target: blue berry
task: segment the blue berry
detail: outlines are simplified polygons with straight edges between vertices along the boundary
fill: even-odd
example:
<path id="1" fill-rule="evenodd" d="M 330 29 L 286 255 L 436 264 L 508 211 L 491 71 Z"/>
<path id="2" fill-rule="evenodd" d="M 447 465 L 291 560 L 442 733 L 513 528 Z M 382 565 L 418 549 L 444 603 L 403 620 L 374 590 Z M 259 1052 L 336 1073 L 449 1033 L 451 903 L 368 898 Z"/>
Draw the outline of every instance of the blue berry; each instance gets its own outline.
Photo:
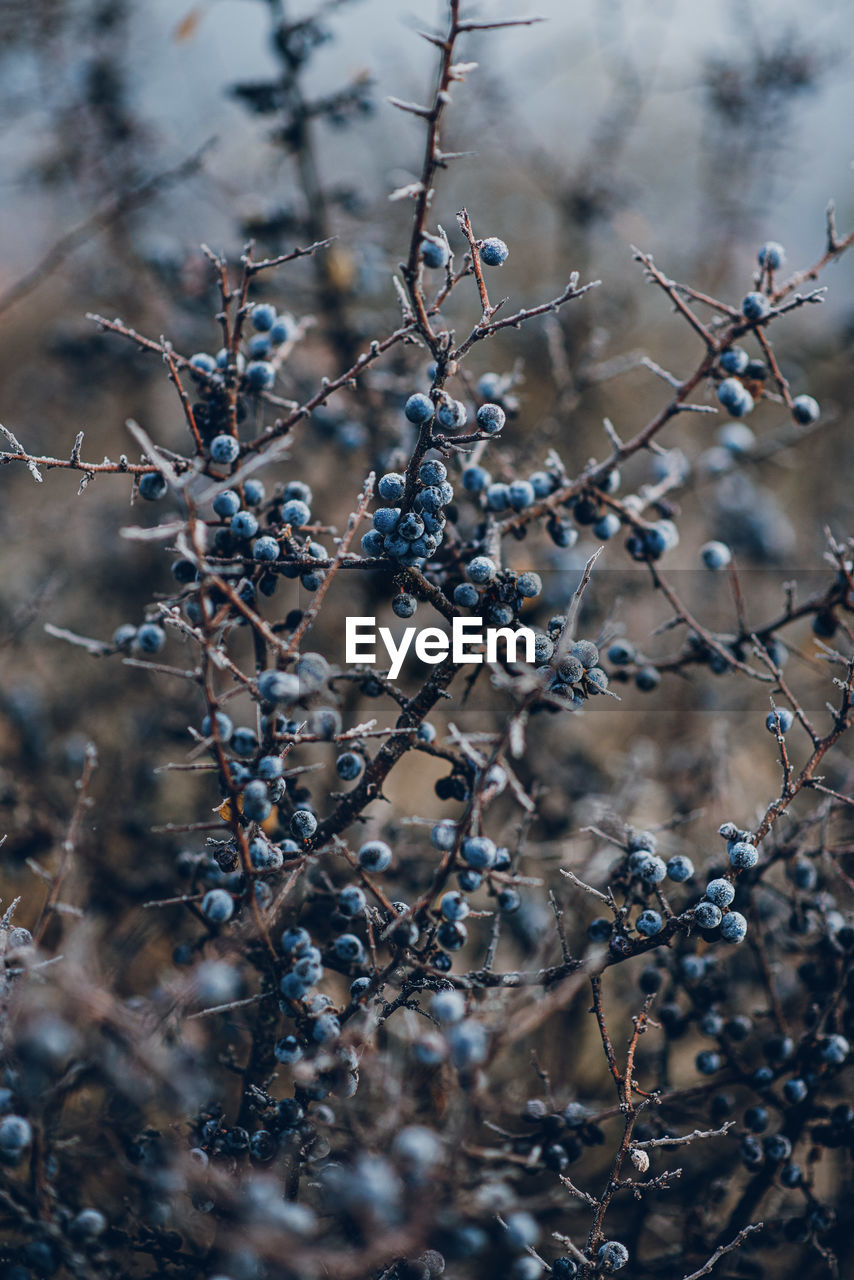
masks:
<path id="1" fill-rule="evenodd" d="M 264 672 L 258 677 L 257 684 L 258 693 L 263 701 L 271 703 L 291 702 L 296 700 L 300 693 L 300 682 L 296 675 L 276 670 L 269 670 Z"/>
<path id="2" fill-rule="evenodd" d="M 437 929 L 436 938 L 439 945 L 446 951 L 454 951 L 459 950 L 465 945 L 468 936 L 466 926 L 460 921 L 443 920 Z"/>
<path id="3" fill-rule="evenodd" d="M 275 381 L 275 369 L 273 365 L 266 361 L 253 360 L 247 365 L 245 376 L 250 389 L 257 392 L 267 390 L 272 387 Z"/>
<path id="4" fill-rule="evenodd" d="M 514 618 L 514 610 L 509 604 L 497 603 L 489 606 L 486 612 L 486 619 L 490 626 L 497 627 L 503 627 L 510 626 Z"/>
<path id="5" fill-rule="evenodd" d="M 464 426 L 467 420 L 467 411 L 463 403 L 453 399 L 447 398 L 440 403 L 436 413 L 437 420 L 441 426 L 450 429 L 454 429 Z"/>
<path id="6" fill-rule="evenodd" d="M 521 896 L 515 888 L 507 887 L 498 892 L 498 904 L 499 910 L 505 914 L 511 914 L 517 911 L 521 908 L 522 902 Z"/>
<path id="7" fill-rule="evenodd" d="M 433 826 L 430 837 L 432 846 L 440 852 L 449 852 L 455 847 L 457 836 L 457 829 L 456 824 L 450 821 L 444 821 Z"/>
<path id="8" fill-rule="evenodd" d="M 462 474 L 462 484 L 464 491 L 472 493 L 481 493 L 491 482 L 490 472 L 478 465 L 473 465 L 465 468 Z"/>
<path id="9" fill-rule="evenodd" d="M 733 417 L 740 418 L 751 412 L 754 406 L 753 398 L 741 382 L 734 378 L 728 377 L 719 384 L 717 391 L 719 401 Z"/>
<path id="10" fill-rule="evenodd" d="M 353 781 L 359 777 L 364 768 L 364 760 L 362 756 L 354 752 L 345 752 L 336 759 L 336 771 L 341 779 L 345 781 Z"/>
<path id="11" fill-rule="evenodd" d="M 592 921 L 588 927 L 588 936 L 591 941 L 600 943 L 609 941 L 612 933 L 613 923 L 610 919 L 603 917 L 598 917 Z"/>
<path id="12" fill-rule="evenodd" d="M 438 485 L 447 478 L 447 469 L 443 462 L 437 459 L 429 459 L 422 463 L 419 469 L 419 478 L 425 486 L 429 486 Z"/>
<path id="13" fill-rule="evenodd" d="M 433 743 L 437 736 L 435 727 L 431 723 L 424 721 L 418 728 L 416 735 L 416 741 L 428 744 Z"/>
<path id="14" fill-rule="evenodd" d="M 25 1118 L 11 1113 L 0 1120 L 0 1159 L 4 1163 L 12 1165 L 17 1164 L 21 1159 L 25 1151 L 31 1146 L 33 1137 L 31 1125 Z"/>
<path id="15" fill-rule="evenodd" d="M 793 1078 L 784 1082 L 782 1091 L 786 1101 L 792 1104 L 797 1104 L 805 1100 L 808 1093 L 808 1088 L 806 1082 L 800 1078 Z"/>
<path id="16" fill-rule="evenodd" d="M 756 439 L 754 432 L 743 423 L 731 422 L 721 427 L 717 433 L 719 444 L 735 457 L 742 457 L 749 456 L 755 447 Z"/>
<path id="17" fill-rule="evenodd" d="M 753 291 L 745 296 L 742 303 L 742 313 L 748 321 L 758 321 L 768 315 L 771 309 L 770 301 L 764 293 Z"/>
<path id="18" fill-rule="evenodd" d="M 708 882 L 705 892 L 706 899 L 720 908 L 728 907 L 735 898 L 735 889 L 730 881 L 722 878 L 718 878 Z"/>
<path id="19" fill-rule="evenodd" d="M 251 322 L 255 330 L 261 333 L 266 333 L 271 330 L 276 320 L 276 309 L 271 305 L 266 303 L 256 304 L 251 313 Z"/>
<path id="20" fill-rule="evenodd" d="M 820 406 L 814 398 L 808 395 L 799 395 L 792 401 L 792 411 L 795 421 L 802 425 L 808 425 L 818 420 L 820 413 Z"/>
<path id="21" fill-rule="evenodd" d="M 625 1245 L 617 1241 L 607 1241 L 598 1250 L 598 1261 L 599 1267 L 603 1272 L 610 1273 L 621 1269 L 629 1262 L 629 1252 Z"/>
<path id="22" fill-rule="evenodd" d="M 769 270 L 776 270 L 781 267 L 786 257 L 786 253 L 784 248 L 779 242 L 769 241 L 763 244 L 760 248 L 757 254 L 759 265 Z"/>
<path id="23" fill-rule="evenodd" d="M 408 542 L 412 542 L 421 537 L 424 532 L 424 524 L 422 519 L 414 512 L 409 512 L 401 518 L 397 527 L 397 534 Z"/>
<path id="24" fill-rule="evenodd" d="M 249 507 L 257 507 L 263 502 L 266 495 L 266 491 L 262 482 L 251 478 L 244 481 L 244 500 Z"/>
<path id="25" fill-rule="evenodd" d="M 433 403 L 428 396 L 421 393 L 415 393 L 407 399 L 404 408 L 404 414 L 409 421 L 417 425 L 428 422 L 433 417 L 434 411 Z"/>
<path id="26" fill-rule="evenodd" d="M 96 1239 L 102 1235 L 107 1229 L 107 1221 L 104 1215 L 95 1209 L 90 1208 L 80 1211 L 69 1224 L 69 1232 L 74 1238 L 89 1241 Z"/>
<path id="27" fill-rule="evenodd" d="M 637 688 L 643 692 L 650 692 L 657 688 L 661 681 L 661 676 L 656 668 L 648 665 L 643 667 L 638 670 L 635 676 L 635 683 Z"/>
<path id="28" fill-rule="evenodd" d="M 464 608 L 474 608 L 478 603 L 479 597 L 476 589 L 471 583 L 460 583 L 454 588 L 453 597 L 454 603 L 458 606 Z"/>
<path id="29" fill-rule="evenodd" d="M 401 499 L 405 490 L 405 478 L 401 473 L 390 472 L 383 475 L 378 482 L 377 491 L 383 500 L 394 503 Z"/>
<path id="30" fill-rule="evenodd" d="M 804 891 L 811 891 L 816 887 L 818 879 L 816 868 L 810 860 L 798 858 L 788 869 L 791 878 L 796 887 Z"/>
<path id="31" fill-rule="evenodd" d="M 219 738 L 223 743 L 227 743 L 230 739 L 233 733 L 233 723 L 229 716 L 218 710 L 215 714 L 215 721 Z M 206 715 L 202 722 L 201 731 L 205 738 L 211 736 L 213 727 L 210 715 Z"/>
<path id="32" fill-rule="evenodd" d="M 439 513 L 444 505 L 442 488 L 438 485 L 432 485 L 422 489 L 416 497 L 414 505 L 419 512 L 429 512 L 433 514 Z"/>
<path id="33" fill-rule="evenodd" d="M 666 865 L 662 859 L 656 855 L 647 853 L 642 858 L 638 865 L 637 873 L 644 883 L 651 885 L 659 884 L 665 879 L 667 872 Z"/>
<path id="34" fill-rule="evenodd" d="M 420 256 L 427 267 L 433 269 L 439 269 L 445 266 L 448 260 L 448 249 L 444 240 L 425 234 L 420 247 Z"/>
<path id="35" fill-rule="evenodd" d="M 338 958 L 347 963 L 359 963 L 365 959 L 365 949 L 360 939 L 354 934 L 346 933 L 338 936 L 333 943 L 333 950 Z"/>
<path id="36" fill-rule="evenodd" d="M 481 430 L 490 435 L 496 434 L 502 430 L 506 421 L 506 413 L 500 405 L 493 403 L 487 403 L 480 406 L 476 414 L 477 425 Z"/>
<path id="37" fill-rule="evenodd" d="M 384 537 L 377 529 L 371 529 L 362 536 L 360 545 L 365 556 L 372 558 L 377 558 L 383 556 L 384 546 Z"/>
<path id="38" fill-rule="evenodd" d="M 240 449 L 239 441 L 233 436 L 222 434 L 215 436 L 210 445 L 210 455 L 213 461 L 221 465 L 229 465 L 238 459 Z"/>
<path id="39" fill-rule="evenodd" d="M 722 914 L 719 908 L 712 902 L 702 901 L 694 908 L 693 915 L 694 920 L 700 928 L 709 930 L 718 926 L 721 922 Z"/>
<path id="40" fill-rule="evenodd" d="M 212 506 L 215 514 L 225 519 L 234 516 L 240 508 L 241 503 L 239 494 L 235 490 L 227 489 L 220 493 L 213 499 Z"/>
<path id="41" fill-rule="evenodd" d="M 668 860 L 667 865 L 667 874 L 670 879 L 677 883 L 683 883 L 689 880 L 694 874 L 694 867 L 692 862 L 687 856 L 681 855 L 675 855 Z"/>
<path id="42" fill-rule="evenodd" d="M 459 1022 L 465 1017 L 465 999 L 459 991 L 447 989 L 436 992 L 430 1001 L 430 1012 L 437 1021 L 445 1025 L 451 1025 Z"/>
<path id="43" fill-rule="evenodd" d="M 295 838 L 299 840 L 308 840 L 315 834 L 318 824 L 316 816 L 308 809 L 296 809 L 290 820 L 290 829 Z"/>
<path id="44" fill-rule="evenodd" d="M 496 237 L 491 237 L 482 241 L 479 245 L 480 260 L 487 266 L 502 266 L 509 254 L 509 249 L 504 241 Z"/>
<path id="45" fill-rule="evenodd" d="M 412 617 L 415 613 L 417 609 L 417 601 L 415 597 L 407 593 L 401 593 L 392 600 L 392 609 L 396 616 L 406 619 Z"/>
<path id="46" fill-rule="evenodd" d="M 700 552 L 702 561 L 706 568 L 712 571 L 719 571 L 725 568 L 731 563 L 732 555 L 728 545 L 718 541 L 710 541 L 702 546 Z"/>
<path id="47" fill-rule="evenodd" d="M 819 1056 L 821 1061 L 829 1065 L 840 1066 L 844 1063 L 850 1051 L 850 1045 L 846 1037 L 840 1034 L 833 1034 L 824 1038 L 819 1044 Z"/>
<path id="48" fill-rule="evenodd" d="M 468 837 L 462 842 L 461 853 L 464 860 L 469 866 L 477 870 L 488 870 L 495 864 L 497 851 L 494 842 L 486 837 Z"/>
<path id="49" fill-rule="evenodd" d="M 758 862 L 758 851 L 754 844 L 744 841 L 738 841 L 731 845 L 728 850 L 731 865 L 734 869 L 743 870 L 755 867 Z"/>
<path id="50" fill-rule="evenodd" d="M 158 472 L 150 472 L 142 475 L 139 482 L 139 493 L 142 498 L 148 501 L 155 501 L 164 497 L 168 490 L 168 484 L 164 476 Z"/>
<path id="51" fill-rule="evenodd" d="M 305 503 L 309 506 L 311 506 L 313 499 L 312 491 L 309 485 L 302 481 L 291 481 L 286 484 L 282 494 L 282 501 L 285 502 L 296 499 Z"/>
<path id="52" fill-rule="evenodd" d="M 634 645 L 627 641 L 622 639 L 618 639 L 611 643 L 607 652 L 608 659 L 614 666 L 622 666 L 631 664 L 636 659 L 636 651 Z"/>
<path id="53" fill-rule="evenodd" d="M 136 631 L 135 645 L 139 651 L 148 654 L 157 654 L 163 647 L 166 640 L 165 630 L 156 623 L 145 623 Z"/>
<path id="54" fill-rule="evenodd" d="M 452 1060 L 459 1069 L 465 1070 L 482 1063 L 486 1056 L 488 1045 L 488 1034 L 485 1027 L 479 1022 L 472 1019 L 466 1019 L 453 1027 L 448 1033 L 447 1038 Z"/>
<path id="55" fill-rule="evenodd" d="M 450 891 L 443 895 L 440 906 L 441 912 L 444 918 L 451 921 L 459 921 L 464 919 L 470 912 L 469 904 L 460 892 Z"/>
<path id="56" fill-rule="evenodd" d="M 217 363 L 215 359 L 207 353 L 199 352 L 190 357 L 189 364 L 191 368 L 205 374 L 212 374 L 216 371 Z"/>
<path id="57" fill-rule="evenodd" d="M 516 582 L 516 589 L 523 598 L 534 598 L 542 592 L 542 578 L 536 573 L 529 571 L 521 573 Z"/>
<path id="58" fill-rule="evenodd" d="M 338 896 L 338 908 L 341 913 L 350 917 L 358 915 L 365 911 L 367 904 L 367 899 L 365 893 L 359 886 L 349 885 L 342 889 Z"/>
<path id="59" fill-rule="evenodd" d="M 586 672 L 586 691 L 590 694 L 596 694 L 605 692 L 608 688 L 609 681 L 606 672 L 602 669 L 598 667 L 593 667 Z"/>
<path id="60" fill-rule="evenodd" d="M 533 473 L 529 476 L 529 480 L 533 487 L 537 498 L 540 499 L 549 496 L 553 491 L 555 487 L 552 476 L 546 472 L 539 471 Z"/>
<path id="61" fill-rule="evenodd" d="M 786 1135 L 778 1133 L 767 1137 L 764 1142 L 765 1153 L 767 1158 L 775 1163 L 780 1163 L 789 1159 L 792 1153 L 792 1143 Z"/>
<path id="62" fill-rule="evenodd" d="M 721 925 L 721 937 L 726 941 L 733 943 L 741 943 L 746 936 L 748 926 L 746 918 L 740 913 L 735 911 L 730 911 L 723 918 Z"/>
<path id="63" fill-rule="evenodd" d="M 539 1237 L 539 1230 L 536 1220 L 529 1212 L 517 1211 L 507 1216 L 505 1225 L 510 1244 L 517 1249 L 524 1249 L 534 1245 Z"/>
<path id="64" fill-rule="evenodd" d="M 275 538 L 268 536 L 262 536 L 254 541 L 252 545 L 252 551 L 253 559 L 260 562 L 271 562 L 278 559 L 280 551 L 279 546 Z"/>
<path id="65" fill-rule="evenodd" d="M 466 567 L 466 573 L 472 583 L 479 585 L 484 585 L 492 581 L 498 572 L 494 562 L 488 556 L 476 556 Z"/>
<path id="66" fill-rule="evenodd" d="M 708 1075 L 713 1074 L 721 1068 L 722 1064 L 722 1060 L 719 1054 L 711 1050 L 702 1050 L 697 1056 L 695 1061 L 697 1069 L 701 1074 Z"/>
<path id="67" fill-rule="evenodd" d="M 230 527 L 233 534 L 240 539 L 253 539 L 258 532 L 259 524 L 255 515 L 251 512 L 243 510 L 235 514 L 232 518 Z"/>
<path id="68" fill-rule="evenodd" d="M 297 528 L 302 528 L 311 521 L 311 511 L 306 502 L 296 498 L 292 498 L 285 502 L 281 508 L 280 515 L 283 522 Z"/>
<path id="69" fill-rule="evenodd" d="M 265 333 L 263 334 L 259 333 L 250 337 L 247 347 L 248 353 L 251 360 L 263 360 L 271 354 L 272 344 L 270 337 Z"/>
<path id="70" fill-rule="evenodd" d="M 294 927 L 283 932 L 280 943 L 284 955 L 290 957 L 304 954 L 312 944 L 309 932 L 304 927 Z"/>
<path id="71" fill-rule="evenodd" d="M 254 869 L 264 871 L 281 869 L 284 861 L 282 851 L 275 846 L 269 845 L 264 839 L 253 839 L 249 845 L 250 860 Z"/>
<path id="72" fill-rule="evenodd" d="M 243 793 L 243 816 L 252 821 L 264 822 L 272 811 L 272 805 L 269 798 L 266 783 L 262 778 L 248 782 Z"/>
<path id="73" fill-rule="evenodd" d="M 553 1280 L 576 1280 L 578 1273 L 578 1268 L 576 1262 L 566 1254 L 555 1259 L 552 1264 L 552 1274 Z"/>
<path id="74" fill-rule="evenodd" d="M 293 337 L 296 331 L 296 327 L 292 316 L 288 315 L 278 315 L 270 331 L 270 337 L 273 345 L 279 346 Z"/>
<path id="75" fill-rule="evenodd" d="M 331 1043 L 339 1038 L 341 1029 L 339 1020 L 334 1014 L 322 1014 L 315 1020 L 312 1031 L 312 1037 L 315 1043 L 322 1044 Z"/>
<path id="76" fill-rule="evenodd" d="M 608 512 L 593 524 L 593 529 L 594 535 L 599 539 L 605 541 L 609 540 L 619 532 L 621 527 L 621 522 L 619 516 L 612 512 Z"/>
<path id="77" fill-rule="evenodd" d="M 222 889 L 212 889 L 204 896 L 201 906 L 202 913 L 213 923 L 219 924 L 227 922 L 234 913 L 234 900 L 228 892 Z"/>
<path id="78" fill-rule="evenodd" d="M 663 921 L 661 915 L 657 911 L 650 909 L 645 909 L 638 917 L 636 923 L 637 931 L 647 937 L 652 937 L 658 934 L 663 929 Z"/>
<path id="79" fill-rule="evenodd" d="M 742 347 L 734 346 L 724 351 L 720 358 L 720 364 L 722 369 L 729 374 L 740 375 L 746 371 L 750 359 L 748 354 Z"/>
<path id="80" fill-rule="evenodd" d="M 373 520 L 374 529 L 381 534 L 386 536 L 394 532 L 397 527 L 400 520 L 400 507 L 380 507 L 374 512 L 372 520 Z"/>
<path id="81" fill-rule="evenodd" d="M 510 506 L 509 488 L 504 482 L 495 482 L 487 486 L 486 493 L 486 498 L 487 506 L 490 511 L 497 512 L 505 510 Z"/>
<path id="82" fill-rule="evenodd" d="M 777 707 L 768 714 L 765 721 L 767 730 L 776 735 L 778 734 L 785 735 L 791 728 L 794 722 L 794 717 L 792 712 L 788 708 L 782 707 Z"/>
<path id="83" fill-rule="evenodd" d="M 508 494 L 512 510 L 521 511 L 532 505 L 535 500 L 535 493 L 532 485 L 527 480 L 517 480 L 508 485 Z"/>
<path id="84" fill-rule="evenodd" d="M 699 1028 L 702 1034 L 712 1037 L 716 1037 L 720 1036 L 723 1030 L 724 1023 L 721 1015 L 714 1011 L 708 1011 L 702 1018 L 699 1023 Z"/>
<path id="85" fill-rule="evenodd" d="M 385 872 L 391 865 L 393 856 L 391 848 L 383 841 L 375 840 L 362 845 L 358 853 L 358 861 L 360 866 L 368 872 L 379 873 Z"/>

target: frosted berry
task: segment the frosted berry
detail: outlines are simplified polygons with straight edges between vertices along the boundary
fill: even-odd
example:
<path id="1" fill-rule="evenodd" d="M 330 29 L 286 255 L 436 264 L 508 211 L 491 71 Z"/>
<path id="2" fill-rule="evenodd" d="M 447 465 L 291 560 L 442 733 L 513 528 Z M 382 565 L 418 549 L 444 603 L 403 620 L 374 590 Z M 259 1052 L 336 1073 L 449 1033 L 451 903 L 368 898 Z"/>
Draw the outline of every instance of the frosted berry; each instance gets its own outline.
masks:
<path id="1" fill-rule="evenodd" d="M 213 461 L 221 465 L 229 465 L 238 459 L 240 448 L 239 441 L 232 436 L 223 434 L 215 436 L 210 445 L 210 456 Z"/>
<path id="2" fill-rule="evenodd" d="M 256 392 L 266 390 L 272 387 L 275 381 L 275 368 L 271 363 L 264 361 L 250 361 L 246 368 L 245 376 L 250 389 Z"/>
<path id="3" fill-rule="evenodd" d="M 808 395 L 799 395 L 792 401 L 792 411 L 795 421 L 802 425 L 807 425 L 817 421 L 820 415 L 820 406 L 814 398 Z"/>
<path id="4" fill-rule="evenodd" d="M 429 397 L 421 393 L 416 393 L 409 397 L 404 406 L 404 414 L 409 421 L 417 425 L 427 422 L 433 417 L 434 407 Z"/>
<path id="5" fill-rule="evenodd" d="M 769 270 L 776 270 L 780 268 L 786 259 L 786 253 L 784 248 L 780 243 L 772 241 L 768 241 L 761 246 L 757 254 L 759 265 Z"/>
<path id="6" fill-rule="evenodd" d="M 487 266 L 502 266 L 509 255 L 509 249 L 504 241 L 496 237 L 491 237 L 479 243 L 480 260 Z"/>
<path id="7" fill-rule="evenodd" d="M 748 321 L 758 321 L 769 314 L 771 307 L 770 301 L 765 294 L 753 290 L 744 297 L 742 304 L 742 313 Z"/>

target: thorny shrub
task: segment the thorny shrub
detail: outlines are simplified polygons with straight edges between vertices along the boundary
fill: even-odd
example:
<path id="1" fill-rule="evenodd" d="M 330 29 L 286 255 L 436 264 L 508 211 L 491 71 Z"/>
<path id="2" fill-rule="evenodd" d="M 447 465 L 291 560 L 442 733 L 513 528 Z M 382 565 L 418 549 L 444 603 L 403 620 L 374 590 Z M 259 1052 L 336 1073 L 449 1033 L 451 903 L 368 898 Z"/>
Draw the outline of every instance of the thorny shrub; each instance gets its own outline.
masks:
<path id="1" fill-rule="evenodd" d="M 745 475 L 758 458 L 808 446 L 823 412 L 807 386 L 794 395 L 771 341 L 780 328 L 806 323 L 825 290 L 812 282 L 851 245 L 828 215 L 826 250 L 814 264 L 790 272 L 782 245 L 765 242 L 742 300 L 717 299 L 668 277 L 645 251 L 633 258 L 696 343 L 695 369 L 683 378 L 644 358 L 664 386 L 659 412 L 619 433 L 607 418 L 602 456 L 581 463 L 569 432 L 533 458 L 520 371 L 476 372 L 486 341 L 587 306 L 595 284 L 572 275 L 555 296 L 516 310 L 501 295 L 503 264 L 533 252 L 531 244 L 505 241 L 485 210 L 450 215 L 442 209 L 444 115 L 476 74 L 457 52 L 463 35 L 486 45 L 497 24 L 468 17 L 450 0 L 446 30 L 434 37 L 437 83 L 428 103 L 392 101 L 425 132 L 420 178 L 393 194 L 413 210 L 396 282 L 398 327 L 367 342 L 347 312 L 323 194 L 308 168 L 310 244 L 266 258 L 249 242 L 238 265 L 206 249 L 220 297 L 208 351 L 186 354 L 119 321 L 93 316 L 99 329 L 162 361 L 187 429 L 184 453 L 165 448 L 150 424 L 127 423 L 140 457 L 86 461 L 82 432 L 67 457 L 32 456 L 9 429 L 3 463 L 26 465 L 37 484 L 54 468 L 130 486 L 147 520 L 121 531 L 172 574 L 109 639 L 47 629 L 150 684 L 154 709 L 191 708 L 184 748 L 160 772 L 191 774 L 193 811 L 136 838 L 140 865 L 160 840 L 176 852 L 171 888 L 144 902 L 139 874 L 113 875 L 108 909 L 136 912 L 138 938 L 161 962 L 118 974 L 99 961 L 98 926 L 68 887 L 85 885 L 98 757 L 87 747 L 74 810 L 56 856 L 29 860 L 44 887 L 27 887 L 3 916 L 1 1152 L 4 1276 L 348 1277 L 655 1276 L 836 1274 L 853 1232 L 848 1164 L 854 1144 L 854 1109 L 845 1099 L 852 1026 L 849 774 L 840 741 L 854 720 L 854 573 L 850 543 L 827 532 L 827 565 L 811 592 L 749 572 L 788 540 L 779 509 Z M 342 617 L 388 614 L 445 625 L 458 615 L 537 628 L 536 662 L 409 665 L 395 682 L 379 667 L 343 664 Z M 655 745 L 656 713 L 686 676 L 699 688 L 723 680 L 735 707 L 756 687 L 739 813 L 705 804 L 723 747 L 676 762 Z M 365 81 L 308 104 L 298 80 L 325 28 L 309 20 L 275 26 L 281 78 L 235 88 L 250 112 L 284 119 L 279 141 L 299 155 L 314 116 L 345 124 L 372 108 Z M 620 715 L 624 776 L 588 807 L 572 758 Z M 725 486 L 682 590 L 667 571 L 683 519 L 710 480 Z M 293 315 L 284 306 L 287 264 L 306 256 L 316 268 L 317 314 Z M 730 415 L 694 465 L 680 445 L 686 413 Z M 299 363 L 316 321 L 327 343 L 328 377 Z M 424 769 L 435 782 L 432 806 L 405 806 Z M 746 425 L 774 413 L 789 423 L 759 437 Z M 357 478 L 350 460 L 367 446 L 376 469 Z M 650 831 L 630 825 L 634 811 L 659 808 Z M 648 600 L 668 608 L 652 639 Z M 776 754 L 780 789 L 762 795 Z M 624 600 L 613 586 L 631 564 Z"/>

